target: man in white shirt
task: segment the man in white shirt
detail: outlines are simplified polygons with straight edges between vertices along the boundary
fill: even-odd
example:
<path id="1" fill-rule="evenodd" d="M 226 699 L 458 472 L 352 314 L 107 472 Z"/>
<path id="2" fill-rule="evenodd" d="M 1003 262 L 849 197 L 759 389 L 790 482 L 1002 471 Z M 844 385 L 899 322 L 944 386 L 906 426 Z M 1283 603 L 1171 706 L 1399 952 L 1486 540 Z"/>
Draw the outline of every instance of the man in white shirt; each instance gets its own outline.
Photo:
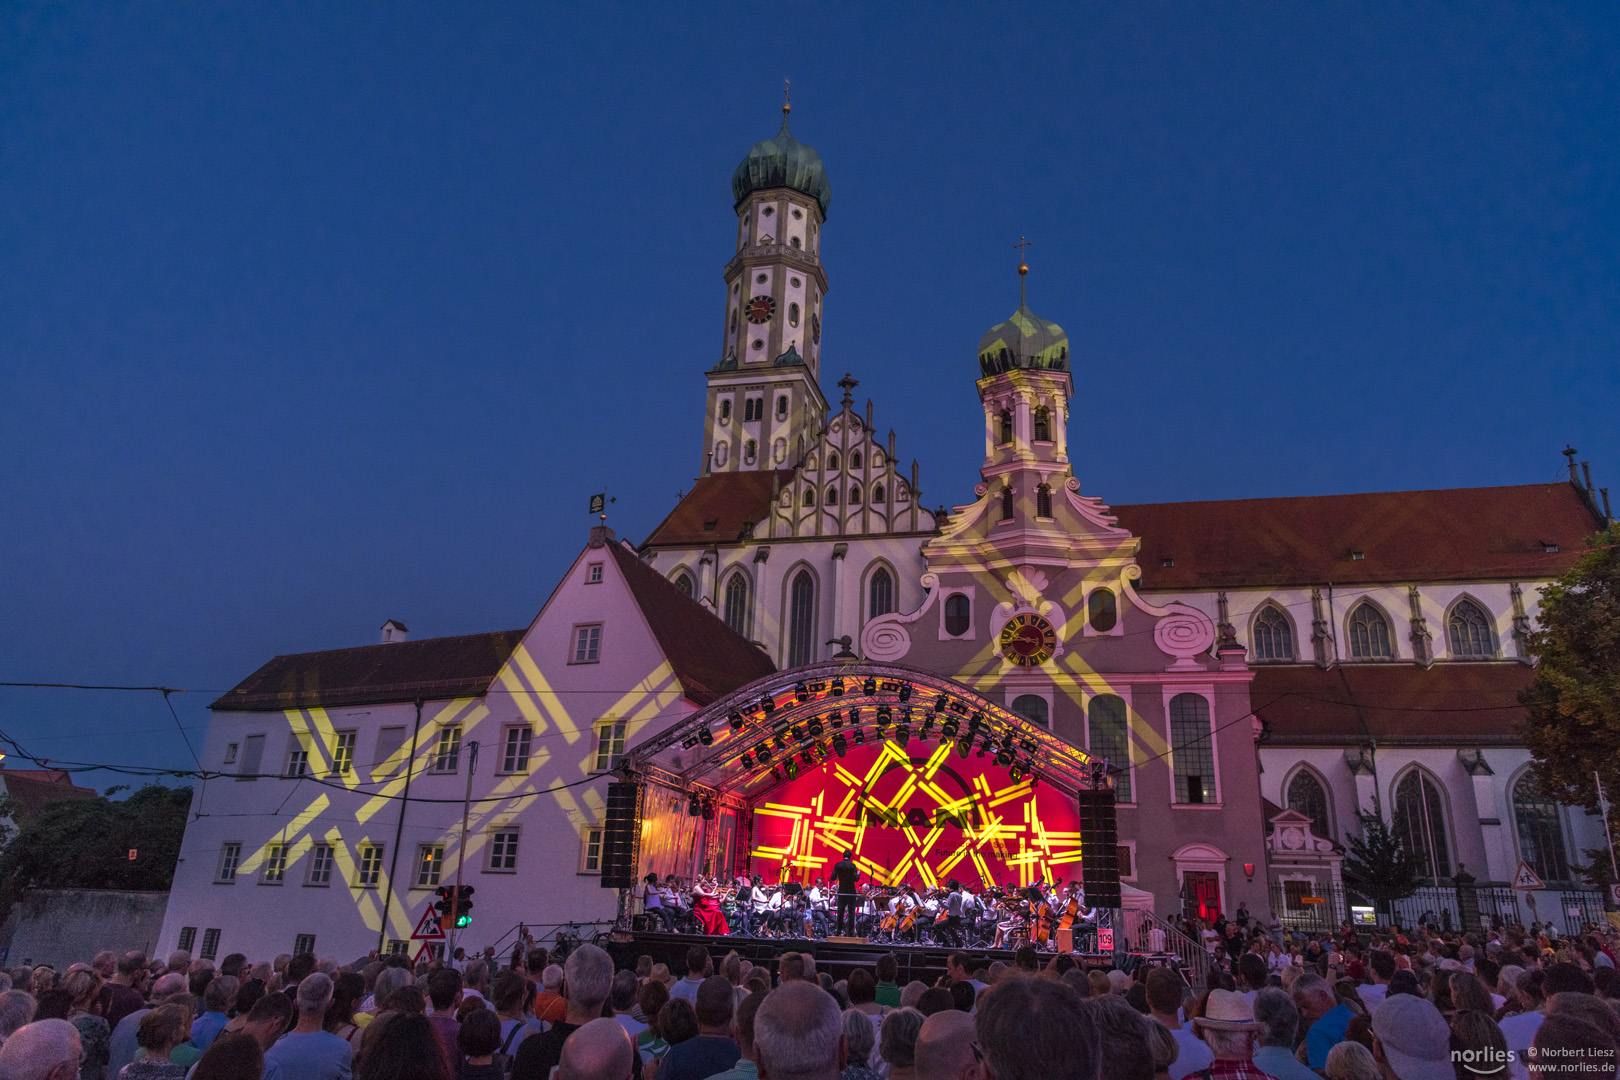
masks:
<path id="1" fill-rule="evenodd" d="M 1357 992 L 1370 1015 L 1386 999 L 1389 982 L 1396 970 L 1396 962 L 1393 954 L 1381 949 L 1375 949 L 1368 954 L 1367 967 L 1373 982 L 1369 985 L 1358 986 Z"/>
<path id="2" fill-rule="evenodd" d="M 1180 1080 L 1189 1074 L 1208 1068 L 1213 1062 L 1213 1054 L 1207 1043 L 1192 1032 L 1183 1029 L 1180 1017 L 1184 983 L 1180 977 L 1168 968 L 1156 967 L 1149 971 L 1146 986 L 1146 996 L 1151 1016 L 1165 1027 L 1175 1039 L 1179 1048 L 1179 1054 L 1168 1069 L 1172 1080 Z"/>

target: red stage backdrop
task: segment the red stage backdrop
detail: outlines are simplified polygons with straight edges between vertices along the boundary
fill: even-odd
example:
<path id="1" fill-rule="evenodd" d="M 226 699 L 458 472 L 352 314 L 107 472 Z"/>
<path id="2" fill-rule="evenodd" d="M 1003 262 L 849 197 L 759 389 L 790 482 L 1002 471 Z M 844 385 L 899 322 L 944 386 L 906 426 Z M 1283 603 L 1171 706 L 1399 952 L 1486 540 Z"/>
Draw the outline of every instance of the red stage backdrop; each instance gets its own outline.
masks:
<path id="1" fill-rule="evenodd" d="M 826 878 L 844 850 L 852 848 L 864 876 L 879 884 L 911 883 L 926 887 L 955 878 L 970 886 L 1076 879 L 1080 874 L 1080 829 L 1076 802 L 1051 784 L 1039 784 L 1027 776 L 1016 782 L 986 754 L 961 758 L 955 743 L 933 744 L 913 740 L 905 752 L 886 741 L 849 749 L 845 758 L 830 757 L 755 801 L 751 870 L 770 881 Z"/>

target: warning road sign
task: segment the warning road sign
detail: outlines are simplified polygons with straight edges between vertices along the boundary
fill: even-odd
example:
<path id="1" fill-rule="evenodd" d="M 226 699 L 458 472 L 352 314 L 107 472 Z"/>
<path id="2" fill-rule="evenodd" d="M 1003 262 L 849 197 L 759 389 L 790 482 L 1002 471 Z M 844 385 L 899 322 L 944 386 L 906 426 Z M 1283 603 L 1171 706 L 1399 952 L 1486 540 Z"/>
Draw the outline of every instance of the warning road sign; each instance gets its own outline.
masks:
<path id="1" fill-rule="evenodd" d="M 1516 890 L 1527 891 L 1537 891 L 1546 889 L 1545 884 L 1526 862 L 1520 861 L 1512 882 L 1511 887 Z"/>
<path id="2" fill-rule="evenodd" d="M 446 935 L 436 911 L 430 907 L 423 915 L 412 935 L 412 940 L 425 941 L 446 941 Z"/>
<path id="3" fill-rule="evenodd" d="M 433 952 L 429 944 L 424 942 L 412 959 L 412 963 L 413 967 L 420 964 L 425 960 L 430 960 L 434 958 Z"/>

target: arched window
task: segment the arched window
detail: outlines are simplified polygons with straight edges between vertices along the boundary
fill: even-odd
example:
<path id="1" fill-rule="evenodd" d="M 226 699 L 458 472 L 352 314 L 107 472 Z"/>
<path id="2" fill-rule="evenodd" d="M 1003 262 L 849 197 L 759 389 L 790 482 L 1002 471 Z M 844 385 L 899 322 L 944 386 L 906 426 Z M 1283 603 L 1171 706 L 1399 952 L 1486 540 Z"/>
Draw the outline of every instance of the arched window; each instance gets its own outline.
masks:
<path id="1" fill-rule="evenodd" d="M 1291 627 L 1284 613 L 1269 603 L 1261 609 L 1255 618 L 1253 634 L 1254 653 L 1256 660 L 1283 661 L 1295 659 Z"/>
<path id="2" fill-rule="evenodd" d="M 776 400 L 776 415 L 778 420 L 783 420 L 787 417 L 789 405 L 789 400 L 787 395 L 779 395 Z"/>
<path id="3" fill-rule="evenodd" d="M 848 501 L 852 505 L 857 505 L 861 503 L 862 499 L 862 495 L 861 488 L 857 485 L 851 487 Z"/>
<path id="4" fill-rule="evenodd" d="M 1391 638 L 1388 624 L 1383 615 L 1370 603 L 1363 601 L 1352 611 L 1349 622 L 1351 656 L 1355 659 L 1390 659 L 1392 655 Z"/>
<path id="5" fill-rule="evenodd" d="M 836 451 L 828 454 L 827 463 L 827 469 L 830 471 L 835 471 L 839 469 L 840 459 Z"/>
<path id="6" fill-rule="evenodd" d="M 800 238 L 796 236 L 790 237 L 790 246 L 796 249 L 801 246 Z"/>
<path id="7" fill-rule="evenodd" d="M 1037 487 L 1037 506 L 1036 517 L 1048 519 L 1052 518 L 1052 499 L 1050 485 L 1042 484 Z"/>
<path id="8" fill-rule="evenodd" d="M 695 588 L 693 580 L 689 574 L 682 570 L 673 580 L 673 584 L 688 598 L 694 597 Z"/>
<path id="9" fill-rule="evenodd" d="M 970 602 L 966 594 L 956 593 L 945 599 L 944 622 L 946 633 L 952 636 L 961 636 L 968 631 L 970 624 Z"/>
<path id="10" fill-rule="evenodd" d="M 1040 442 L 1051 442 L 1051 434 L 1050 415 L 1048 409 L 1045 405 L 1035 408 L 1033 418 L 1033 440 Z"/>
<path id="11" fill-rule="evenodd" d="M 837 505 L 839 501 L 838 490 L 836 487 L 829 487 L 825 496 L 824 504 L 828 506 L 833 506 Z"/>
<path id="12" fill-rule="evenodd" d="M 804 492 L 803 501 L 804 505 L 808 507 L 814 506 L 816 502 L 816 494 L 814 488 L 807 488 Z"/>
<path id="13" fill-rule="evenodd" d="M 754 463 L 757 453 L 757 446 L 755 440 L 750 439 L 745 442 L 744 451 L 744 459 L 746 463 Z"/>
<path id="14" fill-rule="evenodd" d="M 1571 877 L 1563 827 L 1558 805 L 1544 795 L 1532 772 L 1526 771 L 1515 784 L 1512 791 L 1512 802 L 1521 858 L 1547 883 L 1567 881 Z"/>
<path id="15" fill-rule="evenodd" d="M 1456 658 L 1492 658 L 1495 651 L 1490 625 L 1481 609 L 1472 601 L 1465 599 L 1455 605 L 1447 623 L 1452 654 Z"/>
<path id="16" fill-rule="evenodd" d="M 1009 410 L 1004 409 L 999 412 L 999 443 L 1005 445 L 1013 442 L 1013 417 Z"/>
<path id="17" fill-rule="evenodd" d="M 1029 721 L 1043 727 L 1049 727 L 1049 708 L 1046 699 L 1038 695 L 1029 694 L 1016 697 L 1011 704 L 1011 711 Z"/>
<path id="18" fill-rule="evenodd" d="M 724 620 L 731 629 L 740 635 L 747 636 L 748 629 L 749 593 L 748 581 L 743 574 L 735 572 L 727 582 L 724 592 Z"/>
<path id="19" fill-rule="evenodd" d="M 874 486 L 871 499 L 872 504 L 883 504 L 885 500 L 884 486 L 880 483 Z"/>
<path id="20" fill-rule="evenodd" d="M 729 421 L 731 416 L 732 406 L 730 399 L 725 399 L 720 402 L 719 411 L 719 417 L 721 421 Z"/>
<path id="21" fill-rule="evenodd" d="M 1014 519 L 1014 493 L 1010 487 L 1004 487 L 1001 494 L 1001 513 L 1000 520 L 1007 521 Z"/>
<path id="22" fill-rule="evenodd" d="M 1323 784 L 1315 774 L 1308 769 L 1300 768 L 1289 782 L 1285 796 L 1285 801 L 1288 809 L 1294 810 L 1311 818 L 1313 829 L 1320 838 L 1334 839 L 1329 820 L 1329 808 L 1327 795 Z"/>
<path id="23" fill-rule="evenodd" d="M 894 584 L 892 576 L 886 568 L 878 568 L 869 579 L 869 618 L 874 618 L 891 613 L 894 609 Z"/>
<path id="24" fill-rule="evenodd" d="M 795 327 L 799 326 L 800 314 L 800 305 L 792 302 L 789 306 L 789 322 L 790 326 Z M 795 239 L 795 247 L 798 243 Z"/>
<path id="25" fill-rule="evenodd" d="M 1132 801 L 1129 747 L 1126 704 L 1120 696 L 1109 694 L 1099 694 L 1091 700 L 1088 710 L 1088 747 L 1092 754 L 1106 759 L 1124 771 L 1116 779 L 1116 800 L 1122 802 Z"/>
<path id="26" fill-rule="evenodd" d="M 861 469 L 863 464 L 863 457 L 859 449 L 851 452 L 851 468 L 857 470 Z"/>
<path id="27" fill-rule="evenodd" d="M 1098 632 L 1107 632 L 1112 630 L 1117 622 L 1117 602 L 1112 590 L 1105 588 L 1096 588 L 1090 595 L 1088 601 L 1088 612 L 1091 629 Z"/>
<path id="28" fill-rule="evenodd" d="M 1170 705 L 1170 735 L 1176 802 L 1196 804 L 1215 802 L 1217 795 L 1209 707 L 1205 697 L 1194 693 L 1182 693 L 1172 698 Z"/>
<path id="29" fill-rule="evenodd" d="M 793 579 L 790 588 L 788 627 L 788 667 L 802 666 L 811 662 L 814 654 L 813 648 L 815 615 L 815 583 L 808 570 L 800 570 Z"/>
<path id="30" fill-rule="evenodd" d="M 1439 786 L 1428 774 L 1414 768 L 1398 783 L 1395 796 L 1394 831 L 1416 858 L 1422 875 L 1437 883 L 1451 874 L 1444 802 Z"/>
<path id="31" fill-rule="evenodd" d="M 738 322 L 738 312 L 733 308 L 730 319 L 730 333 L 735 334 Z"/>

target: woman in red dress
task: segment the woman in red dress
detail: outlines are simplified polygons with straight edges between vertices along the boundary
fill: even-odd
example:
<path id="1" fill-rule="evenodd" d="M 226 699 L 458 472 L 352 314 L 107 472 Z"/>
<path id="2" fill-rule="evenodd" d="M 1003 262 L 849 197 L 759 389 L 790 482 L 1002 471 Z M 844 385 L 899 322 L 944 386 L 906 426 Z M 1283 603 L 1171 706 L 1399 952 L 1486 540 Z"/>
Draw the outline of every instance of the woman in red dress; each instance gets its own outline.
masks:
<path id="1" fill-rule="evenodd" d="M 717 885 L 703 879 L 694 885 L 693 894 L 693 914 L 702 926 L 704 933 L 712 935 L 726 935 L 730 932 L 726 918 L 721 910 Z"/>

